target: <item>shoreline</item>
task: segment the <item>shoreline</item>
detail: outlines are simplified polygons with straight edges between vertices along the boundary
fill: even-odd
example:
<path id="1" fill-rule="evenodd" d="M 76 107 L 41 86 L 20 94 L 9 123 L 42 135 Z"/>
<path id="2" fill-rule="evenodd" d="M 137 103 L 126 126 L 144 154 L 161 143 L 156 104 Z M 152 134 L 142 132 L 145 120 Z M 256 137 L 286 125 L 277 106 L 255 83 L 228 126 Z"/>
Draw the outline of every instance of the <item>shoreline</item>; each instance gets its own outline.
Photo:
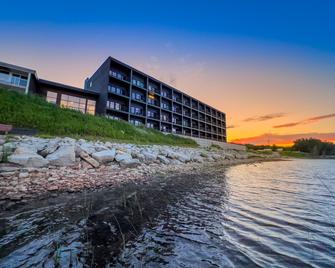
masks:
<path id="1" fill-rule="evenodd" d="M 8 187 L 0 186 L 1 197 L 0 198 L 0 212 L 10 210 L 18 206 L 26 204 L 30 201 L 43 200 L 58 197 L 65 194 L 71 194 L 83 192 L 92 192 L 109 189 L 120 188 L 129 183 L 140 184 L 147 184 L 154 180 L 155 177 L 162 176 L 183 174 L 197 170 L 204 170 L 220 166 L 226 168 L 237 165 L 244 164 L 254 164 L 263 162 L 278 161 L 289 161 L 291 160 L 280 158 L 271 158 L 254 157 L 246 159 L 222 160 L 216 162 L 198 163 L 192 162 L 175 165 L 166 165 L 154 163 L 148 164 L 142 164 L 134 168 L 124 168 L 116 165 L 104 166 L 94 169 L 83 169 L 80 164 L 70 167 L 53 167 L 36 169 L 28 168 L 19 168 L 14 171 L 4 172 L 0 172 L 0 179 L 4 181 L 8 181 L 17 176 L 21 180 L 16 184 L 11 182 L 8 184 L 19 191 L 8 191 Z"/>

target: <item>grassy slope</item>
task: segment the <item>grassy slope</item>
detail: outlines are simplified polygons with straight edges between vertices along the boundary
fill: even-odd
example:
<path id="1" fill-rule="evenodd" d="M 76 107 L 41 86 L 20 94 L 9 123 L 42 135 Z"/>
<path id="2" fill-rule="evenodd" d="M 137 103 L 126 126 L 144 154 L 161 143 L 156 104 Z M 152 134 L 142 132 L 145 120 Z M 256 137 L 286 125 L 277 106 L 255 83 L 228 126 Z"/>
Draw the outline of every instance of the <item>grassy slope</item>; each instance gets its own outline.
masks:
<path id="1" fill-rule="evenodd" d="M 101 117 L 89 115 L 85 115 L 79 112 L 67 109 L 62 109 L 49 103 L 37 96 L 26 96 L 18 93 L 0 89 L 0 123 L 11 124 L 17 127 L 24 127 L 38 129 L 41 135 L 54 136 L 65 136 L 79 138 L 109 140 L 135 143 L 152 144 L 160 144 L 186 146 L 197 146 L 193 140 L 172 135 L 165 135 L 158 131 L 141 127 L 136 127 L 131 125 L 126 122 L 112 120 Z"/>

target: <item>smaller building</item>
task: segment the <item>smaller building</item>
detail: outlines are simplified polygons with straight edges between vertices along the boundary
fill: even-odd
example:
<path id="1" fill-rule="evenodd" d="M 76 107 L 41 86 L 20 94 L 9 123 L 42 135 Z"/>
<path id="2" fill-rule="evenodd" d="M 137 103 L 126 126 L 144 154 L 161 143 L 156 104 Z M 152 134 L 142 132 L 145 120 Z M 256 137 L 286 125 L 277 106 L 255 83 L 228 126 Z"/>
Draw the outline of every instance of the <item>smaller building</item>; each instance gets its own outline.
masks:
<path id="1" fill-rule="evenodd" d="M 2 62 L 0 62 L 0 85 L 2 85 L 9 89 L 13 90 L 27 94 L 31 91 L 34 92 L 36 91 L 37 81 L 37 75 L 35 70 L 30 69 L 10 64 Z"/>
<path id="2" fill-rule="evenodd" d="M 99 93 L 92 90 L 88 90 L 42 79 L 38 79 L 36 71 L 31 69 L 2 62 L 0 62 L 0 88 L 1 86 L 7 89 L 17 91 L 26 94 L 36 94 L 46 99 L 48 102 L 53 103 L 61 107 L 77 110 L 86 113 L 96 115 L 96 104 L 99 98 Z"/>

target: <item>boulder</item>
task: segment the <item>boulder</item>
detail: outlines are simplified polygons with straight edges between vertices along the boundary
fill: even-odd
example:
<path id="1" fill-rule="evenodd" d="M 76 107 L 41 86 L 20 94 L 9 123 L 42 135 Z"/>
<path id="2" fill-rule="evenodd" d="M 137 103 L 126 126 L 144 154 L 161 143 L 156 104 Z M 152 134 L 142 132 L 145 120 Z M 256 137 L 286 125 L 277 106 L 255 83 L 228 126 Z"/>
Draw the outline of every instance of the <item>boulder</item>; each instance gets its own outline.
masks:
<path id="1" fill-rule="evenodd" d="M 119 152 L 119 153 L 116 154 L 115 159 L 117 162 L 121 162 L 123 161 L 132 159 L 132 156 L 130 154 L 124 153 Z"/>
<path id="2" fill-rule="evenodd" d="M 5 140 L 1 138 L 0 139 L 0 145 L 3 145 L 5 142 Z"/>
<path id="3" fill-rule="evenodd" d="M 4 143 L 3 146 L 3 152 L 10 153 L 14 152 L 16 148 L 17 144 L 18 143 L 11 142 L 7 142 L 9 143 Z"/>
<path id="4" fill-rule="evenodd" d="M 98 152 L 93 153 L 92 156 L 92 157 L 100 163 L 106 163 L 114 161 L 116 153 L 114 148 L 109 150 L 105 150 Z"/>
<path id="5" fill-rule="evenodd" d="M 161 163 L 168 165 L 170 164 L 170 160 L 166 158 L 166 157 L 162 155 L 158 155 L 157 158 Z"/>
<path id="6" fill-rule="evenodd" d="M 148 151 L 143 151 L 141 152 L 144 157 L 146 162 L 152 162 L 156 160 L 157 158 L 157 154 L 152 153 Z"/>
<path id="7" fill-rule="evenodd" d="M 120 167 L 127 168 L 132 168 L 136 167 L 140 165 L 140 161 L 137 159 L 125 159 L 119 162 L 120 166 Z"/>
<path id="8" fill-rule="evenodd" d="M 91 144 L 86 142 L 84 143 L 80 143 L 80 144 L 76 146 L 76 152 L 77 150 L 84 151 L 88 154 L 91 155 L 96 152 L 96 150 L 94 146 Z"/>
<path id="9" fill-rule="evenodd" d="M 75 162 L 75 148 L 74 146 L 69 144 L 70 145 L 61 145 L 56 151 L 51 154 L 49 154 L 46 158 L 49 162 L 50 165 L 59 166 L 69 166 L 74 164 Z"/>
<path id="10" fill-rule="evenodd" d="M 59 147 L 59 145 L 60 139 L 53 139 L 55 140 L 50 140 L 49 143 L 41 150 L 37 152 L 44 157 L 45 157 L 50 154 L 54 153 Z"/>
<path id="11" fill-rule="evenodd" d="M 79 153 L 79 157 L 91 165 L 92 167 L 97 168 L 99 167 L 99 162 L 97 161 L 93 158 L 89 156 L 86 152 L 82 151 Z"/>
<path id="12" fill-rule="evenodd" d="M 8 157 L 8 162 L 18 164 L 25 167 L 33 167 L 37 168 L 46 166 L 47 164 L 48 166 L 48 160 L 37 154 L 37 153 L 32 152 L 30 153 L 15 153 Z"/>

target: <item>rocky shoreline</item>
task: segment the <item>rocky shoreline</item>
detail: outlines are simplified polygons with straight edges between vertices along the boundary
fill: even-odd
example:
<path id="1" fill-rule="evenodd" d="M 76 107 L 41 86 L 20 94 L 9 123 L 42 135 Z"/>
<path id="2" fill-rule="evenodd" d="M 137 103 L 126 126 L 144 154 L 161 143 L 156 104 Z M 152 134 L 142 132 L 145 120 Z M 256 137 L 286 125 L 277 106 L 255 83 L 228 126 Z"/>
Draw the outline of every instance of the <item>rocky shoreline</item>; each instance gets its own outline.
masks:
<path id="1" fill-rule="evenodd" d="M 79 140 L 68 138 L 61 138 L 47 139 L 23 136 L 10 137 L 0 136 L 0 156 L 3 161 L 0 165 L 0 210 L 7 209 L 16 203 L 24 203 L 33 198 L 44 198 L 66 192 L 94 191 L 101 188 L 118 186 L 125 182 L 142 182 L 148 180 L 155 174 L 161 174 L 181 171 L 185 172 L 211 165 L 227 165 L 252 162 L 269 159 L 277 156 L 267 156 L 263 158 L 243 151 L 225 150 L 216 147 L 208 148 L 185 148 L 168 146 L 123 144 L 107 142 Z"/>

